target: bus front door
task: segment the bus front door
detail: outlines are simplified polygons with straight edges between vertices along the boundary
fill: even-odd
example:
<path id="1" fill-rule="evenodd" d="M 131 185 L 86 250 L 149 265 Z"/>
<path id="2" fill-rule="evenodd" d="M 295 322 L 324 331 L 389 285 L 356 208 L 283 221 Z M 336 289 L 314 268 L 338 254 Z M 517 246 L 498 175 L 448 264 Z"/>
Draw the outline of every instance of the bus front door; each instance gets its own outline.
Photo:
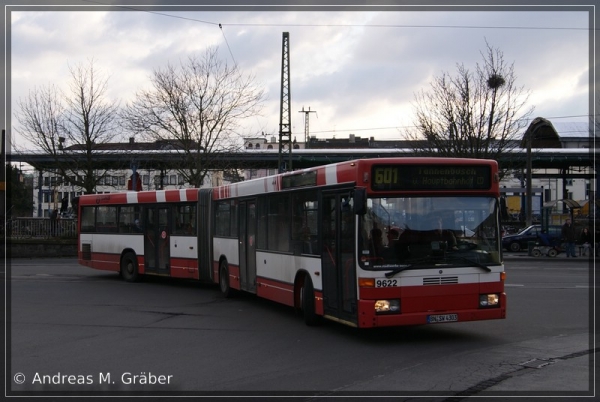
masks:
<path id="1" fill-rule="evenodd" d="M 255 199 L 239 202 L 239 251 L 240 285 L 241 289 L 249 292 L 256 293 L 256 203 Z"/>
<path id="2" fill-rule="evenodd" d="M 322 260 L 323 293 L 324 303 L 324 315 L 333 317 L 353 324 L 357 323 L 356 263 L 355 258 L 355 217 L 350 204 L 350 191 L 346 190 L 342 192 L 330 193 L 323 193 L 321 227 L 323 241 Z"/>
<path id="3" fill-rule="evenodd" d="M 154 206 L 145 209 L 144 224 L 144 242 L 145 264 L 145 272 L 152 273 L 163 275 L 168 275 L 170 268 L 170 238 L 169 215 L 169 208 L 165 206 Z"/>

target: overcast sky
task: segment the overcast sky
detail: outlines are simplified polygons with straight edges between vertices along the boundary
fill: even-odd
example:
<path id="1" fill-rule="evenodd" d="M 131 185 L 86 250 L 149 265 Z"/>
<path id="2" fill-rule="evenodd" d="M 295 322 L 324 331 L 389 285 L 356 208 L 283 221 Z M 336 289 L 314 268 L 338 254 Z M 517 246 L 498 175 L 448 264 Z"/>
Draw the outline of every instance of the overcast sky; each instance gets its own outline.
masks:
<path id="1" fill-rule="evenodd" d="M 529 106 L 536 107 L 532 117 L 540 116 L 556 121 L 586 121 L 589 113 L 590 85 L 590 55 L 589 12 L 573 6 L 557 12 L 538 7 L 504 9 L 452 7 L 450 11 L 398 7 L 391 11 L 346 10 L 328 11 L 211 11 L 199 7 L 192 11 L 183 11 L 175 7 L 157 7 L 147 11 L 105 11 L 89 2 L 81 2 L 87 6 L 74 11 L 64 7 L 23 8 L 10 14 L 10 84 L 12 106 L 36 87 L 55 84 L 64 89 L 69 81 L 68 66 L 93 60 L 97 69 L 110 76 L 108 96 L 125 104 L 133 99 L 135 92 L 148 86 L 153 69 L 175 64 L 193 54 L 201 55 L 208 46 L 218 46 L 221 58 L 229 64 L 236 63 L 245 73 L 254 75 L 267 94 L 263 115 L 248 119 L 243 124 L 243 135 L 253 136 L 262 132 L 270 136 L 278 134 L 281 78 L 282 32 L 289 32 L 292 136 L 304 140 L 304 114 L 298 111 L 311 109 L 309 134 L 322 138 L 347 138 L 349 133 L 379 139 L 401 139 L 404 128 L 414 124 L 412 103 L 417 92 L 428 88 L 433 78 L 447 72 L 455 75 L 458 62 L 474 71 L 488 43 L 502 51 L 506 62 L 514 64 L 518 85 L 530 90 Z"/>

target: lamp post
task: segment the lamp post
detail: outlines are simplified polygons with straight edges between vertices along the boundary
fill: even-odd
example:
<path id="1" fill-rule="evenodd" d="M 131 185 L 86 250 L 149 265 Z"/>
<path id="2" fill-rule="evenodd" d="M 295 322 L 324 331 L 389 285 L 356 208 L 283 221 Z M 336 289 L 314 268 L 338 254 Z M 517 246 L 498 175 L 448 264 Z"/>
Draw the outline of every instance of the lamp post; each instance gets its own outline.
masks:
<path id="1" fill-rule="evenodd" d="M 526 205 L 525 215 L 527 227 L 532 224 L 532 164 L 532 145 L 541 148 L 545 147 L 550 148 L 562 148 L 557 132 L 549 121 L 541 117 L 537 117 L 530 124 L 525 133 L 521 142 L 521 148 L 526 148 L 526 167 L 527 171 L 526 176 Z"/>
<path id="2" fill-rule="evenodd" d="M 529 132 L 526 141 L 527 142 L 526 165 L 527 172 L 526 179 L 526 227 L 531 226 L 532 222 L 532 158 L 531 154 L 532 150 L 532 139 L 537 127 L 531 132 Z"/>

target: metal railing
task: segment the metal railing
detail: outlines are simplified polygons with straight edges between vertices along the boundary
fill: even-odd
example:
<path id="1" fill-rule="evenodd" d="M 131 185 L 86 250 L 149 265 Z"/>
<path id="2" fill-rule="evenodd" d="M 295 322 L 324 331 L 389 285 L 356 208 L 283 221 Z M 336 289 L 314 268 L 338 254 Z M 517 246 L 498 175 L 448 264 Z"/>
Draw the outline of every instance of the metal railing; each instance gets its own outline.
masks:
<path id="1" fill-rule="evenodd" d="M 36 238 L 40 239 L 61 238 L 77 238 L 77 219 L 60 219 L 52 220 L 49 218 L 15 218 L 5 221 L 4 233 L 7 238 L 18 239 Z"/>

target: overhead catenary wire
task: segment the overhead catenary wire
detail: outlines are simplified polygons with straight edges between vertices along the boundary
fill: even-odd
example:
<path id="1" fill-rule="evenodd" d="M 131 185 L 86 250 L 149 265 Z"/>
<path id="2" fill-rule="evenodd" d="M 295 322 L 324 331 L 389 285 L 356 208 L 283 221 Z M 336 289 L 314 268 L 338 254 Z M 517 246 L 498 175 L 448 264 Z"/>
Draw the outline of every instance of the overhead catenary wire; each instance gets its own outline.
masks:
<path id="1" fill-rule="evenodd" d="M 219 23 L 218 25 L 221 30 L 223 37 L 228 48 L 230 54 L 235 66 L 237 67 L 237 63 L 234 57 L 228 42 L 222 27 L 222 24 Z"/>
<path id="2" fill-rule="evenodd" d="M 394 28 L 437 29 L 488 29 L 511 30 L 563 30 L 584 31 L 597 30 L 592 28 L 568 27 L 532 26 L 500 25 L 447 25 L 435 24 L 429 25 L 407 24 L 328 24 L 308 23 L 304 24 L 276 23 L 221 22 L 216 22 L 156 11 L 130 6 L 119 5 L 115 7 L 148 13 L 169 18 L 173 18 L 215 26 L 218 26 L 221 31 L 222 35 L 234 64 L 237 68 L 237 63 L 226 37 L 222 26 L 253 27 L 346 27 L 351 28 L 355 27 L 368 28 Z M 361 131 L 370 131 L 396 129 L 397 130 L 414 128 L 414 126 L 398 126 L 394 127 L 354 128 L 341 130 L 339 129 L 315 131 L 312 134 L 318 134 L 336 132 Z M 560 116 L 548 117 L 548 119 L 552 119 L 575 118 L 579 117 L 587 119 L 594 116 L 586 115 L 580 115 L 576 116 Z M 98 1 L 88 0 L 83 1 L 100 5 L 110 5 Z M 167 6 L 156 6 L 159 7 L 169 7 Z"/>

